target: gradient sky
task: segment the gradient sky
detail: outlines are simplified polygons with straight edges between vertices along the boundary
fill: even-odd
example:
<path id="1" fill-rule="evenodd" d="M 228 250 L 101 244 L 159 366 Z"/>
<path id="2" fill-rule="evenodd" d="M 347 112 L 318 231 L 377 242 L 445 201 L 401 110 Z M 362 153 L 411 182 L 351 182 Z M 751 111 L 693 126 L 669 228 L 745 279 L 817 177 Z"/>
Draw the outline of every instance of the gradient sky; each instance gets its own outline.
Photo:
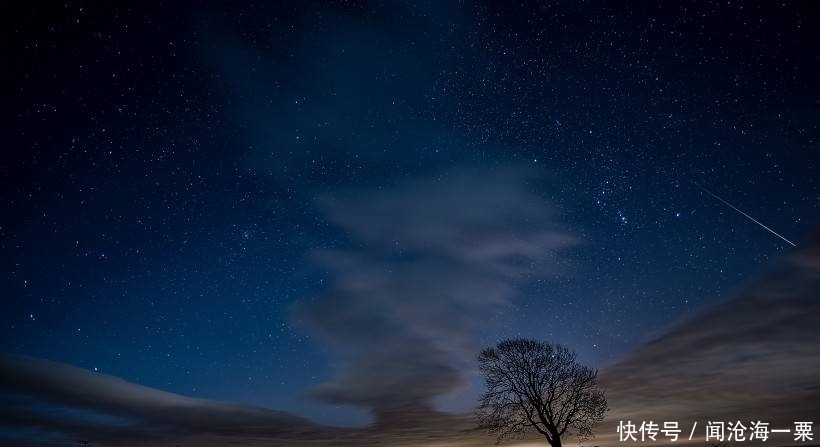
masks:
<path id="1" fill-rule="evenodd" d="M 393 410 L 387 402 L 467 410 L 475 400 L 474 352 L 504 336 L 526 336 L 567 344 L 594 367 L 607 366 L 669 325 L 726 295 L 790 246 L 689 183 L 694 180 L 799 245 L 819 222 L 820 20 L 808 2 L 662 4 L 595 2 L 558 3 L 270 2 L 155 3 L 133 6 L 69 2 L 37 5 L 4 4 L 4 48 L 0 212 L 0 338 L 4 352 L 55 360 L 177 394 L 281 409 L 328 424 L 359 425 Z"/>

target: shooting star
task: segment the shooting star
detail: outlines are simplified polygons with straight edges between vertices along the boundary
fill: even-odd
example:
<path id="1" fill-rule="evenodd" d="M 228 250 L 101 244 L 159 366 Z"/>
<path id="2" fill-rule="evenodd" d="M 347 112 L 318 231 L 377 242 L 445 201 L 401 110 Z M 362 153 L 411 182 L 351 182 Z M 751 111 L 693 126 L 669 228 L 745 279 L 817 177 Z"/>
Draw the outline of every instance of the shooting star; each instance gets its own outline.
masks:
<path id="1" fill-rule="evenodd" d="M 796 248 L 796 244 L 786 238 L 754 218 L 748 214 L 739 209 L 720 197 L 715 194 L 703 186 L 694 181 L 690 180 L 691 183 L 700 189 L 721 202 L 757 224 L 761 227 L 768 231 L 787 243 Z"/>

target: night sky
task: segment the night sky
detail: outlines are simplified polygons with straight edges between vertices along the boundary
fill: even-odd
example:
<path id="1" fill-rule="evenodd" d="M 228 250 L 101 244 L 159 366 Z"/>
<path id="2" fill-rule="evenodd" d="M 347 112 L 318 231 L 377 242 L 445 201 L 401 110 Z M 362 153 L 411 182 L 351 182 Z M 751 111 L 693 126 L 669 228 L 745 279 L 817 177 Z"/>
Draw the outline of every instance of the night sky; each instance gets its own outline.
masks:
<path id="1" fill-rule="evenodd" d="M 473 360 L 480 347 L 510 336 L 531 337 L 570 345 L 583 361 L 603 369 L 674 323 L 719 301 L 793 247 L 692 184 L 698 183 L 801 247 L 820 221 L 820 17 L 809 2 L 685 2 L 524 2 L 234 2 L 69 3 L 3 3 L 2 135 L 0 157 L 0 352 L 56 361 L 177 394 L 283 410 L 327 425 L 360 426 L 412 407 L 464 412 L 474 405 L 479 388 Z"/>

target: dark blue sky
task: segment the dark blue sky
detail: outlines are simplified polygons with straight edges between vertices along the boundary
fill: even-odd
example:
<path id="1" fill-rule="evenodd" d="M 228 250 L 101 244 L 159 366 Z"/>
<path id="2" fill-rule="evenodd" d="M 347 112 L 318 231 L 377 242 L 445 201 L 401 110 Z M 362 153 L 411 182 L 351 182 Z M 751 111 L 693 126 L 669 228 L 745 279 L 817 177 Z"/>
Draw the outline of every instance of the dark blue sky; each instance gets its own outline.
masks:
<path id="1" fill-rule="evenodd" d="M 569 344 L 587 362 L 604 367 L 676 320 L 718 300 L 790 246 L 691 185 L 696 181 L 798 244 L 818 222 L 818 119 L 820 115 L 818 17 L 806 2 L 761 5 L 709 2 L 688 5 L 598 2 L 537 4 L 373 2 L 265 4 L 234 2 L 188 5 L 178 2 L 127 7 L 69 2 L 60 5 L 4 6 L 13 22 L 4 32 L 3 135 L 0 234 L 3 351 L 62 361 L 175 393 L 276 407 L 334 424 L 362 423 L 367 417 L 340 404 L 380 410 L 379 374 L 364 386 L 344 376 L 383 371 L 385 377 L 404 361 L 434 375 L 430 392 L 399 397 L 413 403 L 446 402 L 444 407 L 464 409 L 472 404 L 474 374 L 457 356 L 506 336 L 521 335 Z M 459 381 L 467 391 L 445 396 Z"/>

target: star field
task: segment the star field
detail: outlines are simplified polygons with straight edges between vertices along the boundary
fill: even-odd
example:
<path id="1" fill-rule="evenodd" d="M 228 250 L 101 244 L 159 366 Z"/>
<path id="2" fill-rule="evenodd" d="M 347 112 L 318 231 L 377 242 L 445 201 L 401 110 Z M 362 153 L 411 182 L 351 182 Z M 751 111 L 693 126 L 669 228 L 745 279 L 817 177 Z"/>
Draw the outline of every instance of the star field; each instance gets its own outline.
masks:
<path id="1" fill-rule="evenodd" d="M 308 391 L 331 381 L 350 359 L 321 333 L 354 338 L 328 322 L 322 304 L 338 299 L 340 314 L 359 305 L 333 294 L 360 277 L 344 268 L 361 260 L 370 278 L 418 275 L 417 258 L 469 260 L 483 256 L 455 243 L 442 252 L 415 238 L 428 229 L 464 228 L 470 238 L 513 245 L 507 238 L 528 242 L 499 273 L 513 290 L 470 337 L 479 345 L 506 336 L 522 335 L 567 343 L 594 366 L 606 366 L 670 323 L 720 299 L 790 247 L 690 184 L 696 181 L 799 244 L 817 223 L 820 200 L 818 17 L 807 3 L 698 2 L 687 6 L 663 3 L 422 3 L 318 2 L 267 5 L 250 2 L 124 6 L 69 2 L 38 6 L 4 5 L 15 12 L 5 34 L 2 177 L 0 338 L 7 352 L 57 360 L 175 393 L 280 408 L 333 424 L 360 424 L 368 418 L 339 403 L 306 398 Z M 528 257 L 545 237 L 528 225 L 548 223 L 567 236 Z M 506 216 L 475 201 L 508 191 L 514 206 Z M 408 229 L 375 211 L 398 205 L 396 216 L 427 216 Z M 424 208 L 413 193 L 429 189 L 452 201 Z M 361 216 L 373 212 L 373 228 L 346 213 L 360 205 Z M 444 278 L 477 276 L 472 263 Z M 473 397 L 469 392 L 446 405 L 464 408 Z M 481 257 L 480 269 L 497 267 Z"/>

